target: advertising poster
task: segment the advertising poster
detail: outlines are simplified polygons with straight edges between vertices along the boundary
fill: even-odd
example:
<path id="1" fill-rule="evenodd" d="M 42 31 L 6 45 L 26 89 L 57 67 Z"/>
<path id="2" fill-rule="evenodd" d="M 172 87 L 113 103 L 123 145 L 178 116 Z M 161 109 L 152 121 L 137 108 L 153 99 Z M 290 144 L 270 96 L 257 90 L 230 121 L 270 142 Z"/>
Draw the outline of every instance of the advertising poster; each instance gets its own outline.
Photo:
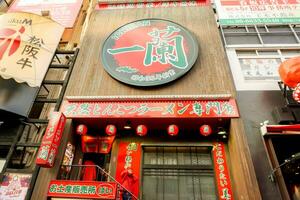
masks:
<path id="1" fill-rule="evenodd" d="M 215 0 L 215 2 L 219 19 L 219 23 L 222 25 L 235 25 L 242 24 L 240 25 L 253 24 L 277 24 L 300 23 L 300 0 Z"/>
<path id="2" fill-rule="evenodd" d="M 20 11 L 34 13 L 40 15 L 42 11 L 49 11 L 50 17 L 55 21 L 67 28 L 71 28 L 74 24 L 81 7 L 83 0 L 15 0 L 11 6 L 10 7 L 8 12 L 13 12 Z"/>
<path id="3" fill-rule="evenodd" d="M 11 173 L 5 173 L 4 176 L 3 180 L 0 187 L 0 199 L 3 200 L 24 200 L 26 196 L 30 183 L 31 179 L 31 175 L 27 174 Z"/>

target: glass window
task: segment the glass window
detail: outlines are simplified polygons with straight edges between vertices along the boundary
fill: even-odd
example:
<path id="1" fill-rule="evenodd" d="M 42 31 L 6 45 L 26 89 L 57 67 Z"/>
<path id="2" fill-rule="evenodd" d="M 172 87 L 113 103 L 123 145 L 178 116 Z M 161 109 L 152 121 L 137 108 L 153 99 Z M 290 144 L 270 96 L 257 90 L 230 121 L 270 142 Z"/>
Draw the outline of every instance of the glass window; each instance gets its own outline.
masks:
<path id="1" fill-rule="evenodd" d="M 279 80 L 278 69 L 279 64 L 280 66 L 281 61 L 280 59 L 270 58 L 255 59 L 249 58 L 241 58 L 243 59 L 239 59 L 240 64 L 244 79 L 245 80 Z"/>
<path id="2" fill-rule="evenodd" d="M 218 199 L 216 191 L 212 158 L 208 147 L 144 147 L 143 178 L 143 189 L 142 200 L 196 200 L 201 199 L 210 200 L 214 200 Z M 156 162 L 161 159 L 164 162 Z"/>
<path id="3" fill-rule="evenodd" d="M 295 25 L 263 25 L 265 26 L 259 25 L 246 25 L 244 26 L 221 26 L 222 35 L 225 42 L 226 46 L 235 45 L 256 45 L 281 44 L 279 45 L 286 44 L 299 44 L 299 37 L 300 33 L 299 31 L 299 27 Z"/>

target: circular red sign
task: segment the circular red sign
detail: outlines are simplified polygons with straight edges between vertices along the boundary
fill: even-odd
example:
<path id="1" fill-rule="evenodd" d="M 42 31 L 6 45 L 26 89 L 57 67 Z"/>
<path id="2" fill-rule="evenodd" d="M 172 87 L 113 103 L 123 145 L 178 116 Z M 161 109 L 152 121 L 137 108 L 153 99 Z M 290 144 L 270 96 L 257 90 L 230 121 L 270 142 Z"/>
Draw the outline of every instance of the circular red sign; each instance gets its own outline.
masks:
<path id="1" fill-rule="evenodd" d="M 112 136 L 116 135 L 117 129 L 115 125 L 107 125 L 105 131 L 107 135 Z"/>
<path id="2" fill-rule="evenodd" d="M 208 125 L 203 125 L 200 127 L 200 131 L 201 135 L 206 136 L 207 136 L 211 135 L 212 131 L 212 128 Z"/>
<path id="3" fill-rule="evenodd" d="M 138 125 L 136 129 L 136 134 L 140 136 L 144 136 L 147 134 L 147 130 L 148 131 L 146 126 L 144 125 Z"/>
<path id="4" fill-rule="evenodd" d="M 169 135 L 172 136 L 177 136 L 179 131 L 179 129 L 177 125 L 173 124 L 171 125 L 169 125 L 167 129 Z"/>
<path id="5" fill-rule="evenodd" d="M 106 71 L 113 77 L 118 80 L 127 84 L 138 86 L 152 86 L 164 84 L 174 80 L 182 76 L 188 72 L 194 64 L 198 56 L 198 44 L 195 38 L 187 29 L 176 23 L 170 21 L 158 19 L 144 19 L 129 23 L 115 30 L 106 40 L 102 48 L 102 62 Z"/>
<path id="6" fill-rule="evenodd" d="M 80 135 L 86 135 L 88 130 L 87 126 L 83 124 L 79 124 L 81 125 L 78 125 L 76 129 L 76 133 Z"/>

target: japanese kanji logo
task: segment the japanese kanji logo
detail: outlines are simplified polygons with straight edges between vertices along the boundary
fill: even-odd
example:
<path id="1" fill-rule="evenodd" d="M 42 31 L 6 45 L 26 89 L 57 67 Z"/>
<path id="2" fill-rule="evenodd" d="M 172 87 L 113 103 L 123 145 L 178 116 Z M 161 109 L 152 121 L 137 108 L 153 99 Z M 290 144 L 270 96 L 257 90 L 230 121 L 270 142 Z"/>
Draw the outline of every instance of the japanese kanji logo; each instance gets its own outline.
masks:
<path id="1" fill-rule="evenodd" d="M 1 61 L 6 51 L 7 52 L 8 50 L 8 56 L 10 56 L 15 53 L 20 46 L 21 39 L 21 35 L 25 32 L 25 27 L 23 26 L 22 25 L 18 31 L 10 28 L 5 28 L 0 30 L 0 59 Z"/>
<path id="2" fill-rule="evenodd" d="M 102 48 L 102 55 L 101 59 L 105 69 L 111 76 L 120 81 L 131 85 L 140 86 L 152 86 L 164 84 L 174 80 L 182 76 L 188 72 L 194 64 L 198 56 L 198 44 L 194 36 L 186 29 L 178 24 L 170 21 L 157 19 L 145 19 L 129 23 L 119 28 L 110 35 L 106 40 Z"/>

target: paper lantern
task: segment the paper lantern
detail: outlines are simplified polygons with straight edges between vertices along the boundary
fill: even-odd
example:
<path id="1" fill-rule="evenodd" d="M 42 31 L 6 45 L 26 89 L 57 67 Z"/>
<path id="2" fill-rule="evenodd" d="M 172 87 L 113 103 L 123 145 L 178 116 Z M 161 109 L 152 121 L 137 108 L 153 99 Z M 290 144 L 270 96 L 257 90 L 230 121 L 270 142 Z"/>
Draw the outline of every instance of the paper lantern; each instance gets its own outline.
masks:
<path id="1" fill-rule="evenodd" d="M 279 67 L 279 73 L 280 77 L 284 84 L 292 88 L 296 87 L 299 82 L 300 84 L 300 57 L 296 57 L 287 60 L 281 63 L 281 64 Z"/>
<path id="2" fill-rule="evenodd" d="M 107 125 L 105 131 L 107 135 L 112 136 L 116 135 L 117 129 L 115 125 Z"/>
<path id="3" fill-rule="evenodd" d="M 87 126 L 83 124 L 81 124 L 77 126 L 76 130 L 76 134 L 81 135 L 86 135 L 88 130 Z"/>
<path id="4" fill-rule="evenodd" d="M 293 96 L 294 100 L 298 102 L 299 104 L 300 102 L 300 84 L 299 82 L 295 88 L 294 87 Z"/>
<path id="5" fill-rule="evenodd" d="M 145 136 L 147 133 L 147 127 L 144 125 L 138 125 L 136 129 L 136 134 L 140 136 Z"/>
<path id="6" fill-rule="evenodd" d="M 208 125 L 202 125 L 200 128 L 200 134 L 204 136 L 209 136 L 212 132 L 212 128 Z"/>
<path id="7" fill-rule="evenodd" d="M 169 125 L 167 129 L 167 131 L 170 136 L 174 136 L 178 135 L 179 129 L 177 125 L 173 124 L 171 125 Z"/>

